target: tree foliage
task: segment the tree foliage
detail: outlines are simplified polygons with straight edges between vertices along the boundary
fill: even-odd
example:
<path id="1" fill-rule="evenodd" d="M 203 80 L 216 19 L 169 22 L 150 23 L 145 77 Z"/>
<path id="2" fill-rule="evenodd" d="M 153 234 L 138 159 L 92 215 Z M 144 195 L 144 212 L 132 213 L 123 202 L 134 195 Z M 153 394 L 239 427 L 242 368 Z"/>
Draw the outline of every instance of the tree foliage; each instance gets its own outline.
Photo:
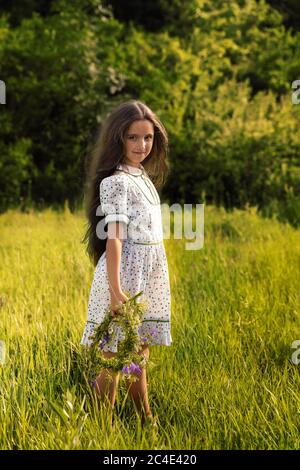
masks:
<path id="1" fill-rule="evenodd" d="M 72 208 L 82 204 L 87 148 L 93 140 L 107 110 L 120 102 L 133 98 L 141 99 L 156 111 L 168 129 L 170 140 L 171 175 L 162 196 L 171 202 L 212 202 L 230 207 L 244 207 L 248 204 L 254 204 L 267 213 L 277 212 L 280 217 L 296 225 L 300 223 L 299 206 L 299 134 L 297 130 L 299 107 L 291 102 L 292 82 L 300 77 L 299 33 L 284 27 L 282 13 L 262 0 L 199 0 L 181 1 L 127 2 L 126 12 L 122 6 L 124 2 L 102 2 L 94 0 L 74 1 L 57 0 L 37 6 L 37 2 L 14 2 L 0 17 L 0 78 L 6 82 L 7 104 L 0 107 L 0 179 L 1 211 L 13 205 L 35 203 L 62 205 L 67 198 Z M 147 16 L 141 13 L 142 4 L 146 8 Z"/>

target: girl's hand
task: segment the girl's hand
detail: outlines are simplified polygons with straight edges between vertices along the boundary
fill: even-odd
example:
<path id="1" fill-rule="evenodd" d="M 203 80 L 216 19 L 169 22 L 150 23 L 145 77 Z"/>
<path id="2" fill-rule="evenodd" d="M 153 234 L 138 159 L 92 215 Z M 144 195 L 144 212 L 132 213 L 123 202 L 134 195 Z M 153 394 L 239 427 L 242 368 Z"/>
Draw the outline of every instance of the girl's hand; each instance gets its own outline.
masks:
<path id="1" fill-rule="evenodd" d="M 122 292 L 115 294 L 111 294 L 111 301 L 110 305 L 111 315 L 113 316 L 121 314 L 118 311 L 122 305 L 129 297 L 128 297 Z"/>

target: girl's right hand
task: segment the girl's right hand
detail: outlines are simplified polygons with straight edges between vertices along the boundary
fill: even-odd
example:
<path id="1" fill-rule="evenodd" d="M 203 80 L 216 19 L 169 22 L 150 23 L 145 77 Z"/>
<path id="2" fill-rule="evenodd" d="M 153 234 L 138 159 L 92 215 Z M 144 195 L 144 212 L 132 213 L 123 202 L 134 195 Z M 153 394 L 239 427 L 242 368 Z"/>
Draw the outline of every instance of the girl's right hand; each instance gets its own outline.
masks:
<path id="1" fill-rule="evenodd" d="M 111 315 L 113 316 L 118 315 L 120 314 L 118 310 L 125 301 L 129 299 L 129 297 L 127 296 L 122 292 L 119 293 L 115 295 L 113 294 L 111 294 L 111 300 L 110 305 Z"/>

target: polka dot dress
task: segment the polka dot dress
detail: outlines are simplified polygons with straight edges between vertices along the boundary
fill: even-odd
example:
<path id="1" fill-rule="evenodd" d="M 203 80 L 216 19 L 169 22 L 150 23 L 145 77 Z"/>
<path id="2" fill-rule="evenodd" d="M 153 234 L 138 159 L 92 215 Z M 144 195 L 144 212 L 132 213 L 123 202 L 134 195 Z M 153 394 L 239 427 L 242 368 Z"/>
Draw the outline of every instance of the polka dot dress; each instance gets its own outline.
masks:
<path id="1" fill-rule="evenodd" d="M 100 202 L 102 211 L 105 216 L 104 223 L 117 221 L 122 222 L 127 232 L 122 244 L 122 248 L 120 268 L 120 282 L 122 291 L 129 291 L 131 295 L 143 291 L 136 301 L 146 301 L 147 309 L 143 316 L 139 332 L 141 336 L 150 338 L 150 345 L 171 345 L 172 341 L 170 328 L 171 316 L 171 300 L 168 267 L 163 238 L 162 220 L 159 194 L 141 164 L 139 168 L 123 164 L 119 164 L 114 174 L 102 180 L 100 186 Z M 90 337 L 96 328 L 103 320 L 104 316 L 110 305 L 110 295 L 106 261 L 106 251 L 100 258 L 95 269 L 88 304 L 88 317 L 80 344 L 90 346 L 92 342 Z M 105 344 L 103 351 L 117 352 L 119 343 L 124 337 L 121 327 L 114 325 L 114 331 L 109 342 Z"/>

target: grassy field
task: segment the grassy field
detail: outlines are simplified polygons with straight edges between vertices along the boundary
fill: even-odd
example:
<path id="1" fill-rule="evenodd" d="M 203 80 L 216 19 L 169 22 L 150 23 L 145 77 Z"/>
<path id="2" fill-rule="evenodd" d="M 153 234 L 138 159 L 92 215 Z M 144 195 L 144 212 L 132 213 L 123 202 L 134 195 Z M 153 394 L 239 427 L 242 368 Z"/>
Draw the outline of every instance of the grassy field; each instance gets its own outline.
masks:
<path id="1" fill-rule="evenodd" d="M 254 209 L 230 213 L 208 206 L 205 210 L 205 237 L 203 250 L 186 251 L 183 240 L 164 240 L 168 259 L 172 296 L 172 331 L 173 343 L 171 347 L 153 347 L 150 352 L 153 363 L 148 372 L 149 392 L 152 411 L 160 420 L 159 435 L 153 440 L 139 432 L 132 403 L 126 396 L 124 382 L 120 382 L 116 411 L 116 429 L 111 433 L 106 430 L 105 410 L 99 407 L 94 397 L 84 384 L 75 380 L 72 371 L 72 350 L 78 348 L 85 322 L 88 297 L 94 269 L 80 242 L 84 231 L 85 219 L 81 213 L 74 215 L 67 210 L 60 213 L 49 210 L 39 213 L 10 211 L 0 216 L 1 244 L 0 338 L 6 345 L 6 355 L 0 366 L 0 449 L 300 449 L 300 366 L 292 361 L 292 342 L 300 338 L 299 300 L 300 256 L 300 231 L 273 220 L 261 219 Z"/>

